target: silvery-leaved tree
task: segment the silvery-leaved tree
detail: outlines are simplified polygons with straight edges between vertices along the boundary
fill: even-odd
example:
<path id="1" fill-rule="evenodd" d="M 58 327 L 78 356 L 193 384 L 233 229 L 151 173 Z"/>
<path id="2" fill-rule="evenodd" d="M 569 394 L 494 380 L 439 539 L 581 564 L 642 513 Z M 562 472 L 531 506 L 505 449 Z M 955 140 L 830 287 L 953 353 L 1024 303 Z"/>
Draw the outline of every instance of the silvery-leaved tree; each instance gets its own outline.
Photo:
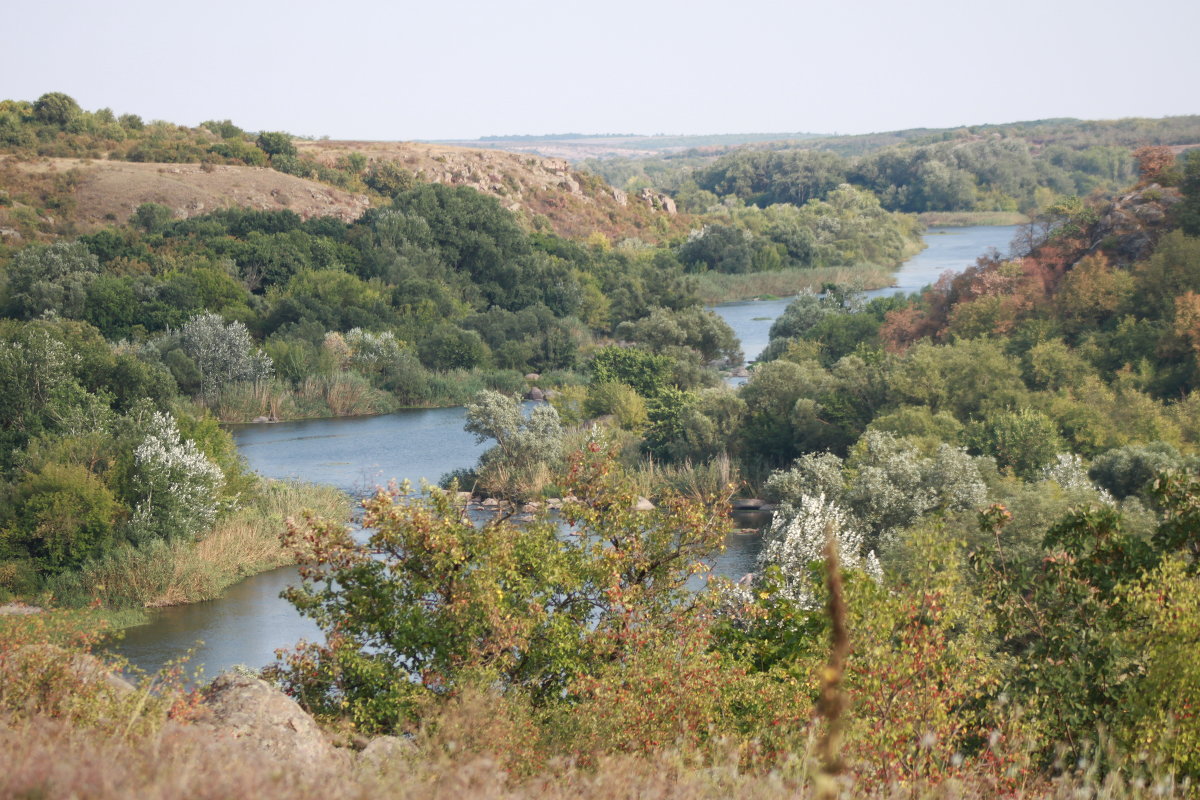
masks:
<path id="1" fill-rule="evenodd" d="M 255 347 L 246 326 L 240 322 L 225 323 L 220 315 L 213 313 L 202 313 L 191 318 L 182 328 L 180 340 L 182 348 L 195 364 L 200 374 L 202 392 L 206 399 L 214 399 L 226 385 L 239 382 L 269 380 L 273 373 L 271 358 Z"/>
<path id="2" fill-rule="evenodd" d="M 223 472 L 199 450 L 195 442 L 182 438 L 172 416 L 158 411 L 147 420 L 144 438 L 134 451 L 130 482 L 134 504 L 130 527 L 131 537 L 138 543 L 154 539 L 170 539 L 196 536 L 212 524 L 220 509 L 219 494 L 224 482 Z"/>
<path id="3" fill-rule="evenodd" d="M 493 439 L 497 444 L 482 455 L 476 470 L 481 487 L 494 494 L 511 499 L 524 499 L 540 491 L 560 464 L 563 454 L 563 430 L 557 413 L 552 406 L 538 404 L 526 418 L 521 403 L 516 399 L 495 391 L 485 390 L 476 395 L 474 401 L 466 406 L 466 431 L 474 434 L 478 443 Z"/>
<path id="4" fill-rule="evenodd" d="M 780 582 L 776 589 L 800 608 L 813 609 L 819 604 L 814 588 L 811 564 L 825 561 L 827 540 L 832 536 L 842 569 L 863 571 L 877 580 L 882 579 L 882 570 L 873 550 L 864 553 L 864 532 L 846 511 L 822 495 L 803 495 L 795 505 L 785 503 L 777 510 L 772 524 L 764 539 L 763 548 L 758 557 L 759 583 L 771 567 L 778 567 Z"/>

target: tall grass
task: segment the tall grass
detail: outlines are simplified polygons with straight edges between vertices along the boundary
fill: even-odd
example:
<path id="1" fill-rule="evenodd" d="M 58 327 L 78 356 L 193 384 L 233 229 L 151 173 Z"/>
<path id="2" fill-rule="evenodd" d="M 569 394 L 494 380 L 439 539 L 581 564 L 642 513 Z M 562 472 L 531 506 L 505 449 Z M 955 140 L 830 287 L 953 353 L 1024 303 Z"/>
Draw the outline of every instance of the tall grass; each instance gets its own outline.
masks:
<path id="1" fill-rule="evenodd" d="M 477 368 L 472 370 L 420 371 L 405 384 L 380 388 L 359 373 L 350 371 L 307 376 L 295 386 L 280 380 L 255 384 L 245 383 L 227 387 L 213 406 L 213 412 L 223 423 L 245 423 L 261 417 L 277 420 L 307 419 L 384 414 L 404 408 L 458 406 L 469 402 L 480 390 L 489 389 L 511 394 L 524 392 L 528 387 L 521 373 L 514 370 Z M 583 380 L 576 373 L 562 372 L 553 374 L 543 385 L 548 386 L 556 382 Z"/>
<path id="2" fill-rule="evenodd" d="M 1018 212 L 991 211 L 979 212 L 961 212 L 924 212 L 918 215 L 920 222 L 928 227 L 1004 226 L 1021 225 L 1029 222 L 1029 217 Z"/>
<path id="3" fill-rule="evenodd" d="M 249 741 L 174 722 L 155 730 L 118 735 L 39 715 L 30 719 L 0 718 L 0 745 L 6 767 L 0 770 L 0 798 L 89 798 L 97 800 L 258 797 L 285 800 L 372 800 L 386 796 L 421 800 L 607 800 L 650 797 L 659 800 L 701 800 L 736 797 L 751 800 L 816 798 L 811 761 L 800 751 L 780 768 L 764 773 L 739 770 L 736 758 L 715 758 L 700 767 L 681 753 L 666 751 L 649 757 L 613 756 L 603 758 L 591 769 L 564 759 L 528 777 L 514 777 L 493 756 L 462 747 L 460 741 L 419 740 L 408 757 L 373 762 L 346 751 L 342 758 L 306 763 L 283 762 Z M 848 780 L 840 784 L 840 797 L 879 800 L 991 800 L 1001 795 L 1040 800 L 1140 800 L 1191 797 L 1190 787 L 1167 774 L 1143 781 L 1082 768 L 1034 781 L 1017 794 L 1001 792 L 986 779 L 970 777 L 937 783 L 918 782 L 884 786 L 863 786 Z M 477 715 L 475 721 L 488 729 L 493 721 Z"/>
<path id="4" fill-rule="evenodd" d="M 683 496 L 696 499 L 730 496 L 742 483 L 737 463 L 731 460 L 727 454 L 722 454 L 708 461 L 698 462 L 687 460 L 681 463 L 666 463 L 647 458 L 640 461 L 632 474 L 639 493 L 648 498 L 659 496 L 665 490 L 673 491 Z"/>
<path id="5" fill-rule="evenodd" d="M 221 519 L 210 533 L 197 541 L 155 541 L 141 547 L 124 546 L 87 565 L 78 572 L 59 577 L 49 587 L 61 602 L 86 602 L 94 599 L 116 608 L 148 608 L 192 603 L 217 598 L 225 588 L 245 577 L 293 562 L 292 555 L 281 546 L 280 539 L 288 518 L 306 508 L 331 519 L 349 518 L 349 499 L 335 488 L 291 482 L 267 481 L 252 501 Z"/>
<path id="6" fill-rule="evenodd" d="M 767 296 L 791 296 L 807 290 L 817 291 L 827 283 L 849 284 L 867 290 L 885 288 L 893 283 L 893 270 L 877 266 L 853 266 L 804 269 L 798 268 L 774 271 L 737 274 L 728 274 L 709 272 L 697 276 L 697 290 L 702 302 L 708 305 Z"/>

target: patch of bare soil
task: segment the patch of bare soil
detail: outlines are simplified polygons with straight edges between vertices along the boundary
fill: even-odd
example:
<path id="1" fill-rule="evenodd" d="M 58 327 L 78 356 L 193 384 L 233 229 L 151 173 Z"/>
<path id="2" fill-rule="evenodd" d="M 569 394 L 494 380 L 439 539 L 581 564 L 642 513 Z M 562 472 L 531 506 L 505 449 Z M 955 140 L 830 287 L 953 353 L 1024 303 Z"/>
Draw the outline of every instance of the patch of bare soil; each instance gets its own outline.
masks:
<path id="1" fill-rule="evenodd" d="M 317 182 L 258 167 L 141 163 L 114 161 L 91 161 L 72 159 L 47 159 L 25 164 L 21 168 L 34 172 L 77 171 L 78 176 L 72 193 L 74 204 L 72 215 L 82 225 L 125 222 L 141 203 L 154 202 L 170 207 L 178 217 L 191 217 L 227 207 L 244 207 L 272 211 L 290 209 L 302 217 L 331 216 L 352 222 L 371 205 L 366 195 L 357 195 Z"/>

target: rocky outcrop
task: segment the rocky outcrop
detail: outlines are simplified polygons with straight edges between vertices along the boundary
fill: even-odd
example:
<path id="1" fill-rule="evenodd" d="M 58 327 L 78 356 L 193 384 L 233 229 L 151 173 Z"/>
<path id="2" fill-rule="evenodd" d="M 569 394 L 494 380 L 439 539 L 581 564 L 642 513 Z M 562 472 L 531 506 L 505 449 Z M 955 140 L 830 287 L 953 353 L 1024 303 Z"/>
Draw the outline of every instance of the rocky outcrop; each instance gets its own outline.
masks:
<path id="1" fill-rule="evenodd" d="M 1091 230 L 1092 252 L 1103 249 L 1119 264 L 1127 266 L 1150 256 L 1159 236 L 1166 227 L 1170 211 L 1181 200 L 1177 190 L 1162 187 L 1157 184 L 1153 184 L 1116 198 Z"/>
<path id="2" fill-rule="evenodd" d="M 358 754 L 358 764 L 365 768 L 386 774 L 395 770 L 404 768 L 413 755 L 416 749 L 415 745 L 408 739 L 395 736 L 380 736 L 370 741 Z"/>
<path id="3" fill-rule="evenodd" d="M 609 185 L 597 176 L 575 170 L 567 160 L 524 153 L 415 142 L 324 141 L 296 142 L 302 153 L 330 166 L 349 153 L 360 153 L 371 162 L 394 162 L 412 174 L 417 180 L 472 188 L 497 198 L 508 210 L 519 211 L 550 226 L 562 236 L 581 237 L 600 231 L 614 240 L 631 236 L 650 241 L 664 234 L 662 220 L 676 215 L 676 205 L 669 196 L 647 188 L 631 196 Z M 673 222 L 666 227 L 674 232 Z"/>
<path id="4" fill-rule="evenodd" d="M 640 199 L 652 209 L 658 211 L 662 211 L 672 216 L 677 214 L 677 209 L 674 200 L 666 194 L 659 192 L 647 187 L 642 189 L 639 194 Z"/>
<path id="5" fill-rule="evenodd" d="M 205 692 L 200 711 L 193 724 L 196 728 L 236 740 L 291 765 L 324 766 L 350 757 L 333 747 L 312 718 L 292 699 L 260 679 L 249 676 L 226 673 L 217 677 Z"/>

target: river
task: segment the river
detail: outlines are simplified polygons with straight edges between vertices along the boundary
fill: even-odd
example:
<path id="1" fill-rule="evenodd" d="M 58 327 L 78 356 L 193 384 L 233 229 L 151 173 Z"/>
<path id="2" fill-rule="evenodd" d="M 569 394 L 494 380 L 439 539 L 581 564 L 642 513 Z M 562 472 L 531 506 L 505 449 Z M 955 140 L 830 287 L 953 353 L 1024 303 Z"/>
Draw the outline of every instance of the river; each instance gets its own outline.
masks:
<path id="1" fill-rule="evenodd" d="M 404 411 L 377 417 L 301 421 L 237 427 L 233 434 L 251 469 L 270 478 L 292 478 L 333 485 L 358 496 L 390 480 L 433 481 L 452 469 L 472 466 L 484 448 L 463 430 L 463 408 Z M 125 630 L 124 638 L 110 647 L 140 668 L 151 672 L 195 647 L 192 664 L 202 664 L 209 677 L 236 664 L 258 667 L 273 660 L 276 649 L 290 647 L 303 638 L 318 639 L 321 632 L 278 595 L 298 580 L 295 567 L 286 567 L 251 577 L 232 587 L 218 600 L 153 611 L 150 623 Z M 875 295 L 918 291 L 948 269 L 962 269 L 993 247 L 1005 254 L 1016 230 L 1011 227 L 930 228 L 925 237 L 929 247 L 899 268 L 895 286 L 871 293 Z M 750 360 L 766 347 L 771 323 L 786 307 L 791 298 L 723 304 L 714 309 L 732 326 Z M 713 566 L 717 573 L 736 578 L 752 569 L 761 540 L 755 535 L 733 534 Z"/>
<path id="2" fill-rule="evenodd" d="M 1014 226 L 929 228 L 925 235 L 926 249 L 904 263 L 895 274 L 894 286 L 868 292 L 867 297 L 887 296 L 897 292 L 908 293 L 915 292 L 932 283 L 947 270 L 959 271 L 975 262 L 976 258 L 994 249 L 1006 256 L 1018 229 Z M 786 297 L 767 300 L 753 300 L 721 304 L 714 308 L 733 329 L 740 341 L 747 361 L 754 361 L 768 344 L 770 326 L 794 298 Z"/>

